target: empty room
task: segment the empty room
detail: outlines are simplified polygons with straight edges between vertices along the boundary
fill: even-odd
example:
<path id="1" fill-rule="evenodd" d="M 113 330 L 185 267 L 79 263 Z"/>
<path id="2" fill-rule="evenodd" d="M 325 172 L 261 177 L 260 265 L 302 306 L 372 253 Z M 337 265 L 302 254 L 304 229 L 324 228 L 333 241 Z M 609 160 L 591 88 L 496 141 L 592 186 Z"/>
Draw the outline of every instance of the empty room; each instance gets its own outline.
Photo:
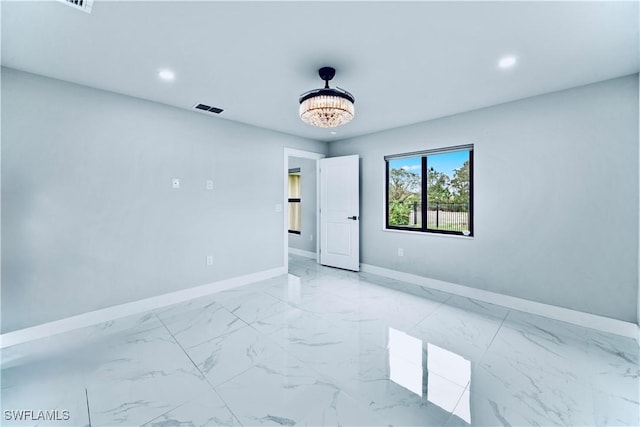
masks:
<path id="1" fill-rule="evenodd" d="M 546 2 L 458 1 L 203 1 L 1 0 L 0 121 L 1 152 L 0 425 L 7 426 L 585 426 L 640 426 L 640 296 L 639 3 L 635 1 Z"/>

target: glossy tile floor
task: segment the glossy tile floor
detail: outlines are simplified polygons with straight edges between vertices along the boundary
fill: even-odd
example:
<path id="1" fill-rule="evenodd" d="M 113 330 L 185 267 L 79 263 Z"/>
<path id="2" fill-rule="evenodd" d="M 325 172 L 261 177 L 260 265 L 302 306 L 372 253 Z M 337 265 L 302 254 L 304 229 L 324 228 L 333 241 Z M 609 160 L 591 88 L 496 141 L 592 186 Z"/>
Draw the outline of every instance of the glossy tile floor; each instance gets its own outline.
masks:
<path id="1" fill-rule="evenodd" d="M 2 350 L 2 425 L 149 426 L 260 425 L 433 425 L 442 426 L 493 425 L 640 425 L 638 346 L 633 340 L 602 333 L 375 276 L 322 267 L 309 260 L 292 255 L 290 262 L 291 274 L 132 317 Z M 67 411 L 68 421 L 8 421 L 7 410 L 53 411 Z"/>

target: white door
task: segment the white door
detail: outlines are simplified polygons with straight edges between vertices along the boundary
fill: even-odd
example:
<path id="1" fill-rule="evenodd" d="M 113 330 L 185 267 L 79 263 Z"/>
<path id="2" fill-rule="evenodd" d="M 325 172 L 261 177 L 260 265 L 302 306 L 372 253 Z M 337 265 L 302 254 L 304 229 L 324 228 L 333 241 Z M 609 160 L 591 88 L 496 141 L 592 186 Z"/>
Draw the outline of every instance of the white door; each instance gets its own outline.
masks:
<path id="1" fill-rule="evenodd" d="M 359 272 L 359 159 L 357 155 L 340 157 L 328 158 L 319 160 L 320 164 L 320 263 L 323 265 L 341 268 Z"/>

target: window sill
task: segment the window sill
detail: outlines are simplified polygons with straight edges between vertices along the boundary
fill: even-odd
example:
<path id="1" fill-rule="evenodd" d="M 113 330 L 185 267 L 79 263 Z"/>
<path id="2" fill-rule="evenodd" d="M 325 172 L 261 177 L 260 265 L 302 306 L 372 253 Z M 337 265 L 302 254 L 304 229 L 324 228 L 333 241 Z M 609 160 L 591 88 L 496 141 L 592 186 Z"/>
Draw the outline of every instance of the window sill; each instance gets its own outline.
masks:
<path id="1" fill-rule="evenodd" d="M 382 231 L 386 232 L 406 234 L 413 235 L 419 235 L 451 238 L 467 240 L 474 240 L 475 236 L 468 236 L 452 234 L 440 233 L 435 233 L 415 231 L 390 229 L 384 228 L 383 227 Z"/>

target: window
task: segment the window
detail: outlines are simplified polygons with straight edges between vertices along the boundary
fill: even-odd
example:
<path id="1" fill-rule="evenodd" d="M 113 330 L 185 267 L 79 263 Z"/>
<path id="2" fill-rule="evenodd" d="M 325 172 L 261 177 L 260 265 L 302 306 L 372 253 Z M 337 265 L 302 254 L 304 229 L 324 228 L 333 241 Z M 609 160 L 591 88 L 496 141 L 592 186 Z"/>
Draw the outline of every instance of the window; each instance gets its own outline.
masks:
<path id="1" fill-rule="evenodd" d="M 289 183 L 288 205 L 289 213 L 289 217 L 288 232 L 294 234 L 301 234 L 301 191 L 300 180 L 301 182 L 300 168 L 293 169 L 289 169 L 288 179 Z"/>
<path id="2" fill-rule="evenodd" d="M 468 145 L 385 157 L 386 167 L 386 228 L 413 231 L 473 236 L 473 145 Z"/>

